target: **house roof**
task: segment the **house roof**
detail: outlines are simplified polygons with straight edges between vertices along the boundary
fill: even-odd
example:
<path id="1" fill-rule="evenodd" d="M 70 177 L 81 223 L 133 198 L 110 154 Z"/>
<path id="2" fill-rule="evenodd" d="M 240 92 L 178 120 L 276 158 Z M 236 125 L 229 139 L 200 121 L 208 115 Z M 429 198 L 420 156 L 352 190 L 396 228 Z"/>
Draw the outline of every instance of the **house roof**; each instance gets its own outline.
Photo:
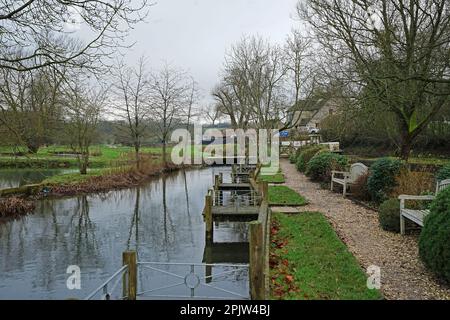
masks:
<path id="1" fill-rule="evenodd" d="M 319 99 L 307 99 L 299 100 L 295 106 L 293 108 L 294 110 L 311 111 L 317 111 L 321 109 L 329 100 L 330 99 L 317 98 Z"/>

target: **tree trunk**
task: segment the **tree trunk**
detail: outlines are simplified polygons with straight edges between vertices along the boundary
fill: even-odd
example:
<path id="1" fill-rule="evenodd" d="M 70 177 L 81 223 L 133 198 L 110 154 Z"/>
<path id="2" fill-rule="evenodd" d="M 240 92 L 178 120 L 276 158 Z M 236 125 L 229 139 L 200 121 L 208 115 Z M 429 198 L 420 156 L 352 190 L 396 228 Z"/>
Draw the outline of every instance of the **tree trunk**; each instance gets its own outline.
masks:
<path id="1" fill-rule="evenodd" d="M 80 162 L 79 170 L 81 175 L 86 175 L 87 173 L 87 169 L 89 161 L 89 151 L 85 152 L 82 152 Z"/>
<path id="2" fill-rule="evenodd" d="M 27 146 L 28 151 L 33 154 L 36 154 L 37 153 L 39 149 L 39 145 L 34 143 L 28 143 Z"/>
<path id="3" fill-rule="evenodd" d="M 140 170 L 141 165 L 140 167 L 141 162 L 140 159 L 140 155 L 139 151 L 140 151 L 139 145 L 135 144 L 135 158 L 137 170 Z"/>
<path id="4" fill-rule="evenodd" d="M 166 154 L 166 141 L 167 140 L 163 139 L 163 165 L 165 169 L 167 165 Z"/>
<path id="5" fill-rule="evenodd" d="M 400 159 L 401 159 L 407 162 L 409 158 L 411 150 L 412 144 L 412 138 L 409 132 L 404 132 L 406 133 L 403 133 L 401 138 L 400 153 Z"/>

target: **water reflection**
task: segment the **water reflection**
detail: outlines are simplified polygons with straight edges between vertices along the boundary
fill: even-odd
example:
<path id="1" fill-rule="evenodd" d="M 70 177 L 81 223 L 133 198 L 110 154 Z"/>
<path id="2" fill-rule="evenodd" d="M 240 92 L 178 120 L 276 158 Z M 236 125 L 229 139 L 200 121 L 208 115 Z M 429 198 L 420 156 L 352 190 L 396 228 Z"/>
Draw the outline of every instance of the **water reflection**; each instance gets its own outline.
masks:
<path id="1" fill-rule="evenodd" d="M 208 169 L 201 170 L 181 171 L 155 180 L 141 187 L 111 192 L 105 194 L 52 200 L 48 199 L 39 202 L 34 214 L 17 220 L 0 223 L 0 298 L 27 298 L 40 299 L 51 298 L 84 297 L 121 266 L 122 252 L 126 250 L 137 250 L 140 261 L 179 262 L 203 262 L 205 252 L 204 229 L 202 213 L 205 195 L 212 182 L 212 171 Z M 222 222 L 215 227 L 215 242 L 245 242 L 247 238 L 246 224 Z M 79 265 L 82 272 L 82 290 L 69 291 L 65 285 L 67 277 L 66 270 L 69 265 Z M 248 284 L 240 278 L 229 284 L 229 289 L 246 291 Z M 236 247 L 224 251 L 222 260 L 233 262 L 229 252 L 237 252 Z M 221 259 L 221 254 L 216 254 L 215 259 Z M 139 281 L 146 281 L 145 276 Z"/>
<path id="2" fill-rule="evenodd" d="M 28 184 L 38 183 L 51 176 L 58 174 L 68 173 L 78 171 L 75 169 L 2 169 L 0 172 L 0 189 L 11 188 L 22 186 Z"/>

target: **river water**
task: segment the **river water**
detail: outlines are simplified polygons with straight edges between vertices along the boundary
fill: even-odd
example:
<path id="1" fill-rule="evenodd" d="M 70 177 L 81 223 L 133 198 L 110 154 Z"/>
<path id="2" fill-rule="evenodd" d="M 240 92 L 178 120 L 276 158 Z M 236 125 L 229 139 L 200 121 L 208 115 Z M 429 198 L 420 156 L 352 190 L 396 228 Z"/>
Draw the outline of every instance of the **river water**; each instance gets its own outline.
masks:
<path id="1" fill-rule="evenodd" d="M 202 213 L 205 196 L 213 181 L 213 169 L 201 169 L 178 172 L 156 179 L 138 188 L 110 192 L 106 194 L 74 197 L 61 199 L 51 199 L 39 201 L 35 213 L 16 220 L 0 220 L 0 299 L 54 299 L 83 298 L 121 267 L 122 251 L 137 250 L 139 261 L 172 263 L 179 262 L 200 263 L 205 260 L 205 231 Z M 232 267 L 209 268 L 197 265 L 195 272 L 200 278 L 211 275 L 206 286 L 200 285 L 195 289 L 195 296 L 212 296 L 237 297 L 233 293 L 248 296 L 248 271 L 230 272 Z M 206 262 L 236 263 L 248 262 L 244 244 L 247 240 L 247 229 L 244 223 L 223 222 L 215 226 L 215 242 L 221 242 L 220 249 Z M 163 271 L 139 268 L 138 291 L 151 290 L 165 285 L 183 283 L 183 277 L 190 272 L 190 267 L 182 265 L 169 265 L 156 268 Z M 81 271 L 81 289 L 68 290 L 66 282 L 70 274 L 66 273 L 69 265 L 79 266 Z M 192 290 L 183 285 L 151 294 L 165 296 L 183 296 L 193 294 Z M 113 297 L 121 294 L 120 287 Z"/>
<path id="2" fill-rule="evenodd" d="M 0 169 L 0 189 L 13 188 L 28 184 L 38 183 L 54 175 L 75 172 L 78 170 L 76 169 Z"/>

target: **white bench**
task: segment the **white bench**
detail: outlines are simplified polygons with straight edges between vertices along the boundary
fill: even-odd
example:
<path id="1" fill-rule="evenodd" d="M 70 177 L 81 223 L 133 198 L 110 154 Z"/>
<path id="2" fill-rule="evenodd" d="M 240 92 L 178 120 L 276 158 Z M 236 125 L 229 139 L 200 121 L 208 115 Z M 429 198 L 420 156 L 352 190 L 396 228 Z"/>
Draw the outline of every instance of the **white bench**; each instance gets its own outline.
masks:
<path id="1" fill-rule="evenodd" d="M 347 194 L 347 187 L 355 183 L 359 176 L 363 175 L 368 173 L 368 167 L 361 163 L 355 163 L 351 165 L 349 172 L 337 171 L 332 171 L 331 184 L 331 190 L 333 190 L 334 182 L 343 186 L 343 196 L 345 197 Z"/>
<path id="2" fill-rule="evenodd" d="M 434 199 L 435 195 L 416 196 L 414 195 L 401 195 L 397 198 L 400 200 L 400 231 L 402 235 L 405 234 L 405 219 L 412 221 L 423 228 L 425 217 L 429 214 L 429 210 L 426 209 L 422 210 L 413 209 L 409 209 L 405 207 L 405 200 L 426 201 L 426 200 L 430 201 Z M 450 179 L 449 179 L 438 182 L 436 188 L 436 194 L 445 188 L 450 186 Z"/>

